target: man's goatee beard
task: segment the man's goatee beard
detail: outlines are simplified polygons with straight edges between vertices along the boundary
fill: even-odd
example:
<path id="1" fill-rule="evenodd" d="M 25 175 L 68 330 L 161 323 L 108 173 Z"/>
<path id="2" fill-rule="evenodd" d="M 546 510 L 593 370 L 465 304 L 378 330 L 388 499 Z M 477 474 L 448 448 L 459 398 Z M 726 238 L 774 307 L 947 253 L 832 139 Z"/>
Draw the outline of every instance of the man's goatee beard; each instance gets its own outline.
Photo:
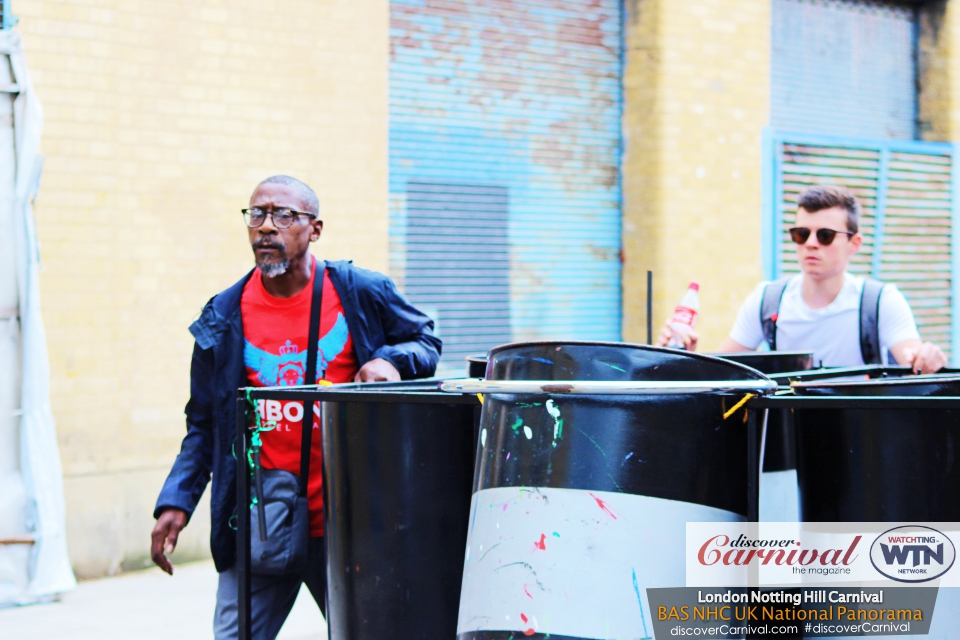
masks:
<path id="1" fill-rule="evenodd" d="M 290 266 L 290 261 L 286 259 L 280 262 L 263 263 L 259 265 L 259 269 L 264 277 L 273 278 L 284 274 Z"/>

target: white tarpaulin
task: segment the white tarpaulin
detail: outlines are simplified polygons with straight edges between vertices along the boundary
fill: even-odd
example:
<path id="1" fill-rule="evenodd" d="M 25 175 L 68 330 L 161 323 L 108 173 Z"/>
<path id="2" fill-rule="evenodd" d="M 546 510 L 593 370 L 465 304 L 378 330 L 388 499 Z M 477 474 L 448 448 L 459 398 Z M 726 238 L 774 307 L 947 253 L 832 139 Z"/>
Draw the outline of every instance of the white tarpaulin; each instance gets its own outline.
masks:
<path id="1" fill-rule="evenodd" d="M 11 456 L 13 468 L 0 470 L 0 539 L 33 538 L 34 544 L 0 544 L 0 606 L 42 601 L 76 586 L 67 553 L 62 473 L 54 422 L 49 399 L 49 367 L 45 335 L 40 312 L 38 272 L 39 254 L 32 207 L 39 185 L 42 157 L 38 152 L 43 120 L 43 111 L 30 81 L 18 32 L 3 29 L 0 33 L 0 58 L 6 78 L 0 78 L 0 96 L 7 100 L 13 95 L 12 111 L 13 173 L 0 195 L 8 212 L 12 215 L 13 244 L 16 274 L 16 307 L 7 312 L 6 337 L 19 336 L 20 374 L 15 381 L 20 388 L 18 408 L 19 428 L 10 442 L 19 441 L 19 456 Z M 9 362 L 0 366 L 10 369 Z M 5 119 L 9 130 L 9 116 Z"/>

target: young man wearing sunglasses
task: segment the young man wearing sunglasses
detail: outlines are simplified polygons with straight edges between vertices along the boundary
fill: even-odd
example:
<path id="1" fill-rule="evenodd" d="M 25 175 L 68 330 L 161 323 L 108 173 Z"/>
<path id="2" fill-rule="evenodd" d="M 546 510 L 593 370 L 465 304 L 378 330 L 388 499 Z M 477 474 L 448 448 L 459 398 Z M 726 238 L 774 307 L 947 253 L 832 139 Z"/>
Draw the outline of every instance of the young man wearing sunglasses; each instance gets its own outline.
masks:
<path id="1" fill-rule="evenodd" d="M 191 396 L 186 408 L 187 434 L 157 502 L 151 550 L 153 561 L 168 573 L 174 572 L 168 558 L 211 477 L 211 551 L 220 576 L 214 620 L 215 640 L 237 638 L 237 578 L 235 570 L 235 461 L 232 453 L 236 416 L 236 392 L 239 387 L 385 381 L 429 377 L 436 370 L 442 342 L 432 334 L 433 321 L 405 301 L 388 277 L 341 262 L 319 262 L 308 249 L 319 238 L 323 229 L 317 196 L 309 186 L 289 176 L 272 176 L 258 185 L 243 215 L 257 266 L 231 287 L 211 299 L 190 329 L 196 340 L 191 368 Z M 253 575 L 251 610 L 253 638 L 275 638 L 293 605 L 302 583 L 306 583 L 320 609 L 324 610 L 326 586 L 319 413 L 315 407 L 306 494 L 310 536 L 307 566 L 298 572 L 279 575 Z M 262 433 L 261 461 L 263 469 L 282 469 L 301 476 L 300 459 L 304 404 L 294 401 L 259 402 L 258 410 L 270 429 Z M 315 358 L 315 380 L 304 379 Z"/>
<path id="2" fill-rule="evenodd" d="M 895 285 L 878 283 L 850 274 L 847 270 L 851 258 L 862 247 L 863 239 L 858 230 L 860 205 L 848 190 L 832 186 L 812 186 L 799 195 L 795 225 L 789 232 L 795 244 L 801 273 L 773 283 L 762 282 L 743 303 L 729 336 L 719 348 L 720 352 L 752 351 L 765 342 L 774 350 L 813 350 L 815 363 L 830 367 L 853 366 L 880 362 L 888 350 L 898 363 L 911 366 L 916 372 L 933 373 L 946 365 L 946 357 L 937 345 L 921 341 L 910 306 Z M 687 345 L 692 350 L 696 348 L 697 336 L 693 332 Z M 661 345 L 670 333 L 665 329 L 660 338 Z"/>

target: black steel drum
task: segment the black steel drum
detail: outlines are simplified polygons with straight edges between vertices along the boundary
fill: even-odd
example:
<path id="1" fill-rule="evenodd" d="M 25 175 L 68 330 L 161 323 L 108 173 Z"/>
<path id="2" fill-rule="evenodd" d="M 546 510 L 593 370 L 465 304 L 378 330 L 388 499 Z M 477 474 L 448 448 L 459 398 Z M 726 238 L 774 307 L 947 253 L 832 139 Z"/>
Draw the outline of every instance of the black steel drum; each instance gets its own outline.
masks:
<path id="1" fill-rule="evenodd" d="M 763 472 L 776 472 L 796 469 L 793 419 L 789 410 L 774 410 L 769 413 L 767 421 L 766 436 L 763 460 Z M 717 356 L 752 367 L 765 374 L 777 374 L 809 370 L 813 368 L 813 352 L 803 351 L 788 351 L 758 352 L 754 351 L 716 354 Z"/>
<path id="2" fill-rule="evenodd" d="M 748 392 L 770 391 L 775 384 L 754 369 L 721 359 L 669 349 L 622 344 L 553 342 L 508 345 L 491 350 L 487 381 L 473 383 L 485 392 L 457 638 L 461 640 L 505 640 L 529 635 L 538 638 L 650 637 L 653 629 L 646 594 L 647 587 L 680 587 L 685 585 L 684 537 L 687 521 L 742 521 L 747 514 L 747 431 L 743 408 L 723 417 Z"/>
<path id="3" fill-rule="evenodd" d="M 474 378 L 480 378 L 485 377 L 485 375 L 487 364 L 487 355 L 481 355 L 469 356 L 466 358 L 467 362 L 467 377 Z"/>
<path id="4" fill-rule="evenodd" d="M 810 370 L 814 367 L 813 352 L 807 351 L 747 351 L 743 352 L 732 352 L 709 354 L 749 366 L 768 375 Z"/>
<path id="5" fill-rule="evenodd" d="M 434 381 L 395 384 L 351 385 L 325 393 L 323 407 L 324 488 L 328 566 L 328 609 L 329 637 L 339 640 L 382 640 L 393 638 L 430 640 L 455 637 L 473 474 L 475 430 L 480 405 L 476 397 L 440 393 Z"/>
<path id="6" fill-rule="evenodd" d="M 878 521 L 959 521 L 960 515 L 960 409 L 901 409 L 857 408 L 841 403 L 830 409 L 795 409 L 801 516 L 805 522 Z M 960 375 L 931 375 L 865 381 L 799 384 L 794 387 L 798 395 L 841 396 L 960 396 Z"/>

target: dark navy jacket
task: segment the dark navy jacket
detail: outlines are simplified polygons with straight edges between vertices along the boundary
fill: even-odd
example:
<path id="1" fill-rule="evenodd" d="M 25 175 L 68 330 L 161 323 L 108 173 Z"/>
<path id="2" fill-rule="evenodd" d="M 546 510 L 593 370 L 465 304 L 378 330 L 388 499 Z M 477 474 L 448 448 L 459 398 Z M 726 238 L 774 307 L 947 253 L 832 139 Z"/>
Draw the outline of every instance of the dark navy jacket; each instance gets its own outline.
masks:
<path id="1" fill-rule="evenodd" d="M 243 289 L 252 271 L 237 283 L 210 300 L 190 328 L 195 340 L 191 369 L 191 394 L 186 409 L 187 434 L 158 499 L 154 514 L 157 518 L 165 507 L 181 508 L 191 517 L 212 474 L 211 518 L 211 550 L 218 572 L 231 568 L 235 557 L 235 533 L 228 522 L 235 509 L 235 463 L 232 453 L 236 423 L 237 388 L 248 386 L 244 361 L 244 337 L 240 306 Z M 327 273 L 340 298 L 358 361 L 361 365 L 379 357 L 394 365 L 403 379 L 430 377 L 436 370 L 442 342 L 432 334 L 433 321 L 408 303 L 386 276 L 342 262 L 327 263 Z"/>

